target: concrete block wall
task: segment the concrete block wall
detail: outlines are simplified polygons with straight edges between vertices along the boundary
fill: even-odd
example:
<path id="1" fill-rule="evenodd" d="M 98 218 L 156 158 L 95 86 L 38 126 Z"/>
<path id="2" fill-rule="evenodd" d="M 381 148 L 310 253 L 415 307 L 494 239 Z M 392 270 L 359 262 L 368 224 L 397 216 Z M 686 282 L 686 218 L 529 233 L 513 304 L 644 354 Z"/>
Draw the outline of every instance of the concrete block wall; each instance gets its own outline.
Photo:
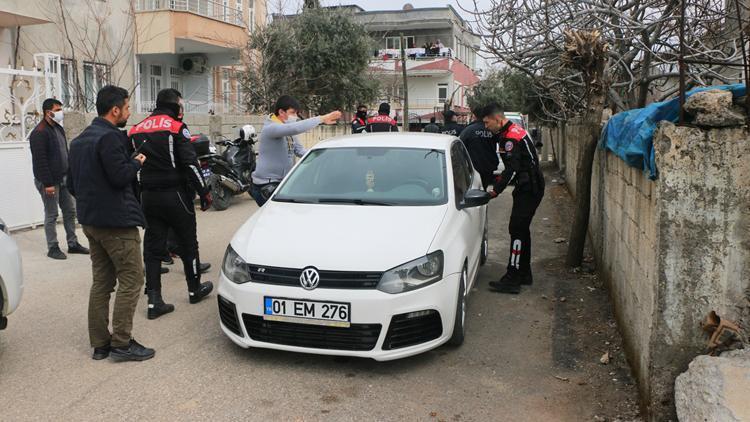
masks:
<path id="1" fill-rule="evenodd" d="M 656 266 L 657 232 L 657 197 L 654 190 L 654 182 L 650 181 L 645 173 L 631 167 L 612 153 L 599 149 L 596 154 L 592 174 L 591 210 L 589 235 L 599 271 L 603 276 L 610 289 L 611 297 L 628 352 L 632 369 L 638 379 L 649 379 L 650 342 L 655 304 Z M 638 387 L 645 387 L 647 383 L 640 383 Z M 645 395 L 647 391 L 642 389 L 641 394 Z"/>
<path id="2" fill-rule="evenodd" d="M 750 136 L 744 128 L 706 129 L 679 127 L 664 121 L 654 139 L 659 178 L 652 182 L 642 170 L 629 166 L 614 154 L 601 149 L 597 150 L 593 167 L 589 237 L 600 273 L 609 286 L 615 312 L 631 366 L 638 381 L 642 401 L 652 421 L 675 420 L 673 392 L 674 380 L 695 356 L 705 352 L 705 340 L 699 324 L 711 310 L 746 327 L 750 326 L 750 199 Z M 575 196 L 575 170 L 582 139 L 579 126 L 570 122 L 563 128 L 545 129 L 553 143 L 558 165 L 564 174 L 571 193 Z"/>

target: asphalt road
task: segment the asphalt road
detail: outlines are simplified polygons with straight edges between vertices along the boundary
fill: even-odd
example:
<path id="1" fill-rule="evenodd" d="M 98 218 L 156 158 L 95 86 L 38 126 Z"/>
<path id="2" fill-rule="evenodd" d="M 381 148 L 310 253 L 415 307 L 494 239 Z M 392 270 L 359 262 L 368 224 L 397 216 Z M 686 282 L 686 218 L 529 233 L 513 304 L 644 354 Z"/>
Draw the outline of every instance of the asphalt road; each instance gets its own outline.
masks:
<path id="1" fill-rule="evenodd" d="M 550 241 L 568 230 L 558 217 L 554 196 L 547 194 L 533 226 L 536 284 L 515 297 L 489 292 L 486 283 L 502 274 L 508 246 L 507 223 L 510 207 L 510 191 L 491 203 L 491 258 L 481 271 L 479 285 L 470 295 L 467 340 L 459 349 L 444 347 L 404 360 L 381 363 L 363 359 L 325 357 L 237 347 L 220 332 L 215 296 L 197 305 L 189 305 L 181 269 L 176 264 L 164 279 L 164 296 L 177 307 L 175 312 L 152 322 L 146 319 L 146 299 L 143 295 L 136 314 L 133 333 L 140 342 L 157 350 L 156 358 L 145 362 L 91 361 L 87 332 L 87 301 L 91 275 L 89 257 L 76 255 L 63 262 L 46 258 L 42 228 L 13 234 L 23 252 L 26 287 L 21 307 L 10 317 L 8 330 L 0 331 L 0 420 L 280 420 L 563 421 L 590 420 L 614 403 L 632 399 L 632 388 L 624 393 L 616 383 L 595 384 L 580 365 L 567 365 L 556 341 L 566 335 L 559 323 L 562 314 L 546 299 L 554 297 L 559 277 L 548 263 L 564 255 L 564 246 Z M 228 211 L 200 213 L 198 224 L 202 258 L 215 266 L 205 279 L 216 281 L 221 258 L 233 233 L 257 208 L 247 196 L 237 198 Z M 599 352 L 571 351 L 588 359 Z M 612 378 L 591 364 L 602 380 Z"/>

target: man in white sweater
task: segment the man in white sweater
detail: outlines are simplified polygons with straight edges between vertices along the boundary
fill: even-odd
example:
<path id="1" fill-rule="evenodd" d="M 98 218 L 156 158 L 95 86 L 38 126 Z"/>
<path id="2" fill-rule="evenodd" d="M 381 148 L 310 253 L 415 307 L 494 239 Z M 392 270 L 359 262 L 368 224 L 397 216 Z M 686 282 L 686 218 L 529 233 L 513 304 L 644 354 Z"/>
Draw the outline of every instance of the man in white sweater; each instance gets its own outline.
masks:
<path id="1" fill-rule="evenodd" d="M 334 124 L 341 116 L 341 111 L 334 111 L 325 115 L 313 117 L 299 122 L 297 115 L 300 105 L 296 99 L 287 95 L 282 95 L 275 103 L 272 114 L 267 117 L 259 137 L 259 153 L 256 168 L 252 175 L 252 181 L 251 194 L 259 206 L 263 206 L 274 190 L 294 165 L 294 157 L 302 157 L 306 152 L 297 136 L 310 130 L 321 124 Z"/>

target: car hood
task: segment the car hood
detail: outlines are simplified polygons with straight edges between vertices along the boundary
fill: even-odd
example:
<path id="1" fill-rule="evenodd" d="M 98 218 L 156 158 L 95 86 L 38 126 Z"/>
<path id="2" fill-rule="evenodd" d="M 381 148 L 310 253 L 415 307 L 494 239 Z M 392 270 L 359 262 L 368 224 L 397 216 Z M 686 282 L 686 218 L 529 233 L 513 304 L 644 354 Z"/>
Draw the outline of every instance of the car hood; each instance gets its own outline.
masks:
<path id="1" fill-rule="evenodd" d="M 234 249 L 246 262 L 257 265 L 300 269 L 309 266 L 331 271 L 384 271 L 409 261 L 426 255 L 447 211 L 447 206 L 417 206 L 413 207 L 305 204 L 292 204 L 269 201 L 239 229 L 231 243 Z"/>

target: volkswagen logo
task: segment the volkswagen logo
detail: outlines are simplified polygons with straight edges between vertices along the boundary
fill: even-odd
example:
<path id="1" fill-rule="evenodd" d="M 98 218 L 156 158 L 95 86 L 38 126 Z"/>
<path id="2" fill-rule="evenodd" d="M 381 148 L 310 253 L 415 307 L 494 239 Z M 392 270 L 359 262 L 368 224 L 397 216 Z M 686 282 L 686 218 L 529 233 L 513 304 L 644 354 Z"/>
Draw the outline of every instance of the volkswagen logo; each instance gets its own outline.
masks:
<path id="1" fill-rule="evenodd" d="M 300 276 L 300 283 L 303 288 L 307 290 L 312 290 L 319 286 L 318 285 L 320 280 L 319 272 L 313 267 L 308 267 L 303 270 Z"/>

